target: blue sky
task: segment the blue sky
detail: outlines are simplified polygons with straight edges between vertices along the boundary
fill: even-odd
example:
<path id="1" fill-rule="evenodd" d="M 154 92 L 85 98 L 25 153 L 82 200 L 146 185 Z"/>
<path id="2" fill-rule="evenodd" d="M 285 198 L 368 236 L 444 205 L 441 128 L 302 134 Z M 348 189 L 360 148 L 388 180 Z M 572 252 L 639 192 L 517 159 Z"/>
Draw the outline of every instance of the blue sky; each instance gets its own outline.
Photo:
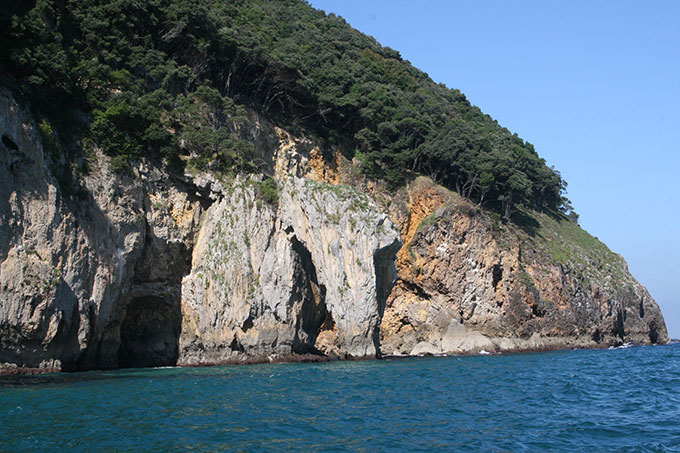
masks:
<path id="1" fill-rule="evenodd" d="M 627 259 L 632 274 L 645 285 L 660 305 L 672 338 L 680 338 L 680 195 L 680 11 L 680 1 L 635 1 L 569 0 L 554 1 L 460 0 L 311 0 L 312 6 L 342 16 L 355 28 L 376 38 L 380 43 L 393 48 L 437 82 L 462 91 L 472 103 L 535 146 L 539 154 L 558 169 L 569 185 L 567 194 L 580 216 L 580 225 Z"/>

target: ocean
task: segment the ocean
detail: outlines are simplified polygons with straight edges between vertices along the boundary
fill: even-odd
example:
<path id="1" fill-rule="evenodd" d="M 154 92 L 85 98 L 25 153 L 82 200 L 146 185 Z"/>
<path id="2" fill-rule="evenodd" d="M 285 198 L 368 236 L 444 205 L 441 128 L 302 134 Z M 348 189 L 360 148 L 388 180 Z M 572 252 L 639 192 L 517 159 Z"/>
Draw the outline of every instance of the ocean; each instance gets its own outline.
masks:
<path id="1" fill-rule="evenodd" d="M 220 450 L 253 451 L 586 451 L 680 451 L 680 343 L 668 345 L 597 350 L 576 350 L 491 356 L 435 357 L 316 363 L 272 364 L 195 368 L 141 369 L 0 377 L 0 451 L 107 450 L 111 451 Z"/>

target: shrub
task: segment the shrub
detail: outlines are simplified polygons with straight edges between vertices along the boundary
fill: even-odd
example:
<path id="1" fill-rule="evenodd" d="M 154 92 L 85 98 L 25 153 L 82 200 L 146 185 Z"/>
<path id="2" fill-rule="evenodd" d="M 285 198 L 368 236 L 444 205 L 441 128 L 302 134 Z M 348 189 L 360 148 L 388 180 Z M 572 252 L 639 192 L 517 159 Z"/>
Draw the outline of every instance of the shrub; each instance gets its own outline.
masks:
<path id="1" fill-rule="evenodd" d="M 265 202 L 274 207 L 278 206 L 279 197 L 277 183 L 273 178 L 267 178 L 258 184 L 258 194 Z"/>

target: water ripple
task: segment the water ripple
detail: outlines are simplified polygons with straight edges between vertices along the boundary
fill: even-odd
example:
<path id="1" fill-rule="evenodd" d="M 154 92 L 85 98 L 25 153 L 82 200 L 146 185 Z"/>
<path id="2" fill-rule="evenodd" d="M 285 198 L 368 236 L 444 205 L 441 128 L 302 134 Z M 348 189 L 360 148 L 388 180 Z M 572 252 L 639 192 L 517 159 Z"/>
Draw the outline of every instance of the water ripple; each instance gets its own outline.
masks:
<path id="1" fill-rule="evenodd" d="M 12 377 L 0 379 L 0 450 L 22 451 L 55 449 L 136 451 L 140 450 L 331 451 L 421 451 L 444 450 L 469 451 L 680 451 L 680 344 L 659 347 L 639 347 L 593 351 L 569 351 L 501 356 L 426 358 L 380 361 L 263 365 L 186 369 L 179 368 Z"/>

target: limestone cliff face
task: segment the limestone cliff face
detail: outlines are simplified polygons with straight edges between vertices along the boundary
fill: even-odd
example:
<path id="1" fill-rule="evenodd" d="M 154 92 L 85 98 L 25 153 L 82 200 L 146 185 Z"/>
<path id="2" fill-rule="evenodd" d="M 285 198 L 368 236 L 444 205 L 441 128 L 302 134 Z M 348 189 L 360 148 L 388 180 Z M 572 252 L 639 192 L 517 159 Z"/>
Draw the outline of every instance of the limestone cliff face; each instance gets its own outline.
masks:
<path id="1" fill-rule="evenodd" d="M 630 276 L 622 259 L 573 224 L 537 214 L 539 222 L 524 230 L 499 221 L 422 177 L 394 196 L 358 176 L 353 164 L 309 139 L 295 137 L 252 113 L 247 132 L 277 187 L 278 201 L 261 196 L 265 174 L 225 181 L 208 174 L 172 174 L 149 162 L 140 162 L 129 177 L 109 173 L 107 157 L 96 150 L 88 159 L 89 170 L 66 195 L 57 173 L 68 163 L 46 151 L 32 117 L 14 101 L 9 91 L 0 91 L 0 365 L 69 370 L 182 364 L 186 365 L 265 360 L 309 353 L 334 357 L 374 357 L 383 354 L 459 353 L 582 346 L 592 347 L 625 343 L 663 343 L 668 339 L 662 315 L 646 290 Z"/>
<path id="2" fill-rule="evenodd" d="M 227 361 L 243 355 L 251 357 L 317 352 L 342 356 L 364 357 L 379 354 L 378 329 L 386 297 L 396 277 L 393 258 L 400 245 L 398 234 L 387 217 L 366 197 L 347 187 L 335 187 L 305 179 L 291 178 L 280 181 L 278 208 L 258 201 L 252 186 L 242 184 L 208 210 L 199 233 L 194 253 L 191 273 L 183 279 L 182 307 L 183 313 L 180 363 L 187 364 Z"/>
<path id="3" fill-rule="evenodd" d="M 201 208 L 199 197 L 189 184 L 168 178 L 162 171 L 140 164 L 135 178 L 115 176 L 105 171 L 106 157 L 100 155 L 91 174 L 82 178 L 79 195 L 66 198 L 52 169 L 57 163 L 46 154 L 32 118 L 4 90 L 0 94 L 0 130 L 2 134 L 0 180 L 0 362 L 22 366 L 61 369 L 103 368 L 170 363 L 178 356 L 176 337 L 179 331 L 181 277 L 188 272 L 193 233 L 198 224 Z"/>
<path id="4" fill-rule="evenodd" d="M 77 196 L 65 196 L 54 173 L 60 163 L 46 153 L 33 119 L 3 89 L 0 95 L 0 364 L 66 370 L 220 362 L 310 352 L 359 357 L 379 354 L 378 330 L 385 299 L 395 279 L 394 256 L 401 243 L 389 220 L 364 196 L 347 187 L 334 187 L 299 177 L 306 174 L 324 180 L 324 172 L 318 173 L 319 149 L 309 140 L 299 140 L 265 122 L 252 121 L 253 142 L 279 180 L 279 207 L 271 207 L 256 196 L 255 186 L 242 180 L 224 184 L 205 175 L 171 175 L 148 163 L 138 164 L 131 178 L 108 173 L 106 156 L 99 154 L 90 160 L 91 172 L 80 179 Z"/>
<path id="5" fill-rule="evenodd" d="M 392 203 L 393 218 L 400 224 L 405 247 L 399 252 L 397 264 L 400 279 L 389 298 L 381 327 L 381 346 L 384 353 L 414 355 L 426 353 L 439 354 L 466 353 L 572 347 L 598 347 L 625 343 L 664 343 L 668 341 L 665 325 L 658 307 L 646 290 L 628 272 L 624 261 L 573 223 L 539 214 L 540 226 L 527 231 L 497 222 L 468 202 L 422 178 L 411 184 L 403 199 Z"/>

